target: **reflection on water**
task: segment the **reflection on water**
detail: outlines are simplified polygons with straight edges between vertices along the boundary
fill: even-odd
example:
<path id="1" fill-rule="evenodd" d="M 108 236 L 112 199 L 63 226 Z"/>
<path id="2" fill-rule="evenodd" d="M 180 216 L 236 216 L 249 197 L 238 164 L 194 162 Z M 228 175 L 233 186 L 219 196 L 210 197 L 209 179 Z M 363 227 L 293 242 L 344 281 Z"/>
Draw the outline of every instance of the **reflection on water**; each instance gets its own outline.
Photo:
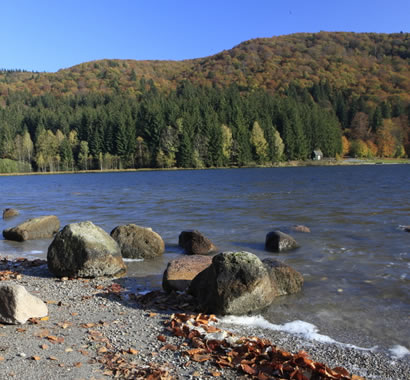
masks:
<path id="1" fill-rule="evenodd" d="M 410 247 L 410 234 L 398 227 L 410 224 L 408 191 L 410 187 L 410 167 L 405 165 L 379 165 L 354 167 L 322 167 L 184 171 L 166 171 L 13 177 L 0 177 L 2 208 L 14 207 L 20 210 L 20 215 L 12 220 L 2 221 L 2 229 L 10 227 L 30 217 L 53 214 L 59 217 L 63 225 L 89 219 L 109 232 L 117 225 L 131 223 L 151 227 L 162 236 L 166 244 L 166 252 L 163 257 L 150 261 L 128 263 L 130 280 L 134 281 L 136 288 L 160 287 L 163 270 L 169 260 L 181 254 L 177 244 L 179 233 L 185 229 L 198 229 L 211 239 L 222 250 L 248 250 L 262 257 L 273 255 L 263 249 L 266 232 L 279 228 L 294 235 L 302 247 L 298 250 L 274 255 L 299 270 L 305 276 L 305 286 L 301 294 L 278 299 L 263 315 L 273 323 L 284 323 L 297 318 L 315 324 L 320 330 L 338 340 L 350 341 L 360 339 L 370 344 L 405 345 L 410 341 L 409 331 L 410 299 L 409 291 Z M 15 256 L 45 257 L 50 241 L 44 240 L 19 243 L 0 240 L 0 253 Z M 311 228 L 310 234 L 291 232 L 290 227 L 295 224 L 305 224 Z"/>

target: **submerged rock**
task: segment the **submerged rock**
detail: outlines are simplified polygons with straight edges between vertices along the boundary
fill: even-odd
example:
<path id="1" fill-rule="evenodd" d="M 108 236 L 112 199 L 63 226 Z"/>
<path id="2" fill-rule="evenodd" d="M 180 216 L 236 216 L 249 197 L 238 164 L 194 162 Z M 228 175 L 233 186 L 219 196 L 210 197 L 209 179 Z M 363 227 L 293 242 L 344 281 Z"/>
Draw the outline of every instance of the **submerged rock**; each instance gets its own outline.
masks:
<path id="1" fill-rule="evenodd" d="M 179 236 L 179 246 L 183 248 L 187 254 L 192 255 L 205 255 L 216 251 L 217 247 L 207 238 L 203 234 L 196 230 L 188 230 L 186 231 L 182 231 Z"/>
<path id="2" fill-rule="evenodd" d="M 298 248 L 300 246 L 293 237 L 284 233 L 280 231 L 271 231 L 266 235 L 265 246 L 265 250 L 273 252 L 279 252 L 286 251 Z"/>
<path id="3" fill-rule="evenodd" d="M 57 216 L 51 215 L 49 216 L 45 216 L 29 219 L 15 227 L 3 230 L 3 234 L 4 238 L 8 240 L 23 241 L 37 239 L 44 239 L 53 237 L 55 233 L 59 230 L 60 226 L 60 222 Z"/>
<path id="4" fill-rule="evenodd" d="M 165 245 L 163 240 L 160 235 L 149 228 L 138 226 L 134 224 L 129 224 L 116 227 L 111 233 L 111 237 L 117 242 L 120 247 L 122 256 L 126 258 L 135 258 L 142 259 L 152 258 L 163 254 L 165 250 Z"/>
<path id="5" fill-rule="evenodd" d="M 170 292 L 174 290 L 179 291 L 183 291 L 188 288 L 193 278 L 199 273 L 211 265 L 212 261 L 212 257 L 200 255 L 194 256 L 186 256 L 180 257 L 169 262 L 165 271 L 164 272 L 162 282 L 162 286 L 165 291 Z"/>
<path id="6" fill-rule="evenodd" d="M 126 272 L 126 268 L 121 255 L 121 251 L 116 241 L 112 238 L 101 228 L 89 221 L 87 222 L 74 223 L 66 226 L 56 235 L 48 250 L 47 259 L 48 267 L 51 272 L 58 277 L 85 277 L 120 276 Z"/>
<path id="7" fill-rule="evenodd" d="M 223 252 L 213 257 L 211 265 L 200 273 L 193 279 L 189 288 L 189 293 L 196 297 L 201 311 L 209 313 L 226 314 L 244 314 L 268 306 L 273 300 L 275 296 L 274 292 L 272 288 L 268 270 L 257 256 L 248 252 Z"/>
<path id="8" fill-rule="evenodd" d="M 30 294 L 23 286 L 12 284 L 0 285 L 0 322 L 11 324 L 24 324 L 29 318 L 41 318 L 47 316 L 48 312 L 47 305 L 39 298 Z"/>
<path id="9" fill-rule="evenodd" d="M 310 228 L 306 226 L 302 225 L 293 225 L 291 229 L 296 232 L 309 233 L 311 232 Z"/>
<path id="10" fill-rule="evenodd" d="M 7 208 L 3 210 L 3 219 L 8 219 L 16 216 L 19 215 L 19 211 L 17 209 L 11 208 Z"/>

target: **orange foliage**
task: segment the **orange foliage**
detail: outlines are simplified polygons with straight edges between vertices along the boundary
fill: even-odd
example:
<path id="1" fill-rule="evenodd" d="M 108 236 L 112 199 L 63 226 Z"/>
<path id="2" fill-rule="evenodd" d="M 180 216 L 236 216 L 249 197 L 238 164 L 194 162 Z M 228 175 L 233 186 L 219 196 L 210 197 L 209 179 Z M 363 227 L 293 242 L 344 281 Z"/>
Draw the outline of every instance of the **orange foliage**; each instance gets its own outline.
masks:
<path id="1" fill-rule="evenodd" d="M 367 140 L 366 143 L 368 151 L 368 156 L 372 157 L 376 157 L 378 154 L 378 146 L 371 140 Z"/>
<path id="2" fill-rule="evenodd" d="M 350 150 L 350 143 L 347 138 L 346 136 L 342 136 L 342 155 L 344 156 L 348 154 Z"/>
<path id="3" fill-rule="evenodd" d="M 258 87 L 280 92 L 292 82 L 308 86 L 324 80 L 333 86 L 340 89 L 350 88 L 357 95 L 364 94 L 382 99 L 386 99 L 393 94 L 400 96 L 405 102 L 410 101 L 410 78 L 408 74 L 407 49 L 408 34 L 347 33 L 343 32 L 321 32 L 319 33 L 302 33 L 269 38 L 260 38 L 246 41 L 227 51 L 203 58 L 179 61 L 144 61 L 122 60 L 103 60 L 84 63 L 53 73 L 37 73 L 0 71 L 0 83 L 5 84 L 10 91 L 27 90 L 36 94 L 42 94 L 49 91 L 56 95 L 61 95 L 62 87 L 67 94 L 85 93 L 93 91 L 110 92 L 134 88 L 140 78 L 151 79 L 162 91 L 173 89 L 180 80 L 187 79 L 196 84 L 225 86 L 234 83 L 244 86 Z"/>
<path id="4" fill-rule="evenodd" d="M 377 137 L 378 155 L 382 157 L 393 157 L 394 153 L 395 153 L 396 141 L 392 133 L 394 126 L 392 119 L 385 119 L 382 125 L 377 132 Z"/>

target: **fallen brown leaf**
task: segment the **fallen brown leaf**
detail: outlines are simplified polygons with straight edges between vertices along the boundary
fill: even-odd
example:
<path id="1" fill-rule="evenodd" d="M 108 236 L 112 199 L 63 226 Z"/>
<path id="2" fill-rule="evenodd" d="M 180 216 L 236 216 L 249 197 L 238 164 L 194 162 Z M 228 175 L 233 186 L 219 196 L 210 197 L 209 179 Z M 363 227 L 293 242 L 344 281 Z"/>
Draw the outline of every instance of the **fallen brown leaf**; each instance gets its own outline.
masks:
<path id="1" fill-rule="evenodd" d="M 84 323 L 80 325 L 81 327 L 86 328 L 91 328 L 95 326 L 95 323 Z"/>
<path id="2" fill-rule="evenodd" d="M 41 360 L 41 357 L 37 356 L 32 356 L 31 359 L 37 361 Z"/>
<path id="3" fill-rule="evenodd" d="M 97 352 L 101 354 L 101 353 L 105 353 L 109 351 L 108 350 L 107 347 L 103 346 L 104 347 L 99 348 Z"/>
<path id="4" fill-rule="evenodd" d="M 160 351 L 168 350 L 175 351 L 178 349 L 176 345 L 171 344 L 167 344 L 163 346 L 160 349 Z"/>
<path id="5" fill-rule="evenodd" d="M 166 342 L 166 337 L 162 335 L 158 335 L 157 338 L 158 340 L 162 342 Z"/>
<path id="6" fill-rule="evenodd" d="M 211 356 L 206 354 L 203 355 L 199 354 L 195 354 L 191 356 L 191 360 L 195 361 L 196 362 L 202 362 L 207 361 L 211 359 Z"/>
<path id="7" fill-rule="evenodd" d="M 61 322 L 57 323 L 58 326 L 63 329 L 67 329 L 67 328 L 72 326 L 72 324 L 73 323 L 69 322 L 64 321 L 66 322 Z"/>

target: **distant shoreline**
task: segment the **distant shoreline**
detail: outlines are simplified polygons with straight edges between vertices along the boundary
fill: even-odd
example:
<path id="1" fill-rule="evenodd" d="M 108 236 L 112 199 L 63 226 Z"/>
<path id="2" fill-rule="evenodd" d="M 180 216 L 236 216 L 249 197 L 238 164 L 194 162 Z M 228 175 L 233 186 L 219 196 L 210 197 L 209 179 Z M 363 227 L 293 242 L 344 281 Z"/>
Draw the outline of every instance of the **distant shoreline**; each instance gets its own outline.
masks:
<path id="1" fill-rule="evenodd" d="M 0 173 L 0 176 L 16 176 L 39 175 L 51 175 L 74 174 L 99 173 L 131 172 L 158 171 L 196 170 L 234 169 L 253 168 L 277 168 L 296 167 L 319 166 L 346 166 L 369 165 L 376 165 L 385 164 L 389 165 L 394 164 L 410 164 L 410 159 L 393 159 L 389 158 L 377 159 L 357 159 L 349 158 L 340 160 L 330 159 L 326 159 L 318 161 L 311 160 L 301 161 L 292 161 L 280 162 L 270 165 L 253 165 L 238 167 L 234 166 L 222 167 L 190 168 L 149 168 L 127 169 L 114 169 L 92 170 L 57 171 L 51 172 L 36 172 L 14 173 Z"/>

